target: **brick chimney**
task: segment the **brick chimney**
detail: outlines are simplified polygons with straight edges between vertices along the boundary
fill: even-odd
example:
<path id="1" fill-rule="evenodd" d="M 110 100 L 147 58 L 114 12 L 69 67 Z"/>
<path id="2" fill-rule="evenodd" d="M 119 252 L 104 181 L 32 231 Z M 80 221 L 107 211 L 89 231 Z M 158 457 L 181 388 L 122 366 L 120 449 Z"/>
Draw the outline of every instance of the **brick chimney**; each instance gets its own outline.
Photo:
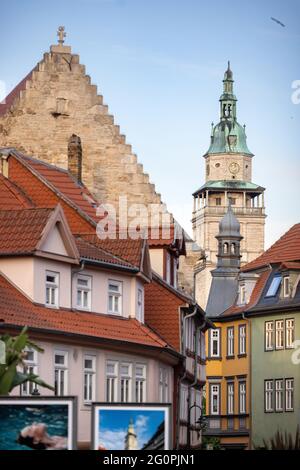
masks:
<path id="1" fill-rule="evenodd" d="M 72 134 L 69 140 L 68 145 L 68 170 L 78 183 L 82 183 L 82 149 L 81 140 L 79 136 Z"/>

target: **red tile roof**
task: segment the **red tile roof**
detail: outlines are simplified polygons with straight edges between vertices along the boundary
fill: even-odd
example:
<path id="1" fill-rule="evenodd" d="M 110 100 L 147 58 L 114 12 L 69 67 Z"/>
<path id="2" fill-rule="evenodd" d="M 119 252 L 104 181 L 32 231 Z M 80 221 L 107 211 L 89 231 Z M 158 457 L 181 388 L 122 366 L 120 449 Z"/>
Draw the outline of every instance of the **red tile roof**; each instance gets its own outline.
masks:
<path id="1" fill-rule="evenodd" d="M 34 68 L 24 79 L 20 81 L 18 85 L 7 95 L 4 101 L 4 103 L 0 104 L 0 116 L 4 115 L 11 107 L 16 99 L 20 96 L 21 91 L 25 90 L 26 88 L 26 82 L 31 79 L 33 71 L 36 69 Z"/>
<path id="2" fill-rule="evenodd" d="M 0 320 L 3 320 L 7 324 L 15 326 L 26 326 L 43 330 L 65 333 L 70 333 L 99 338 L 115 340 L 160 348 L 169 348 L 166 342 L 158 335 L 154 333 L 151 329 L 134 319 L 128 319 L 108 316 L 108 315 L 66 310 L 62 308 L 58 309 L 52 309 L 34 304 L 27 298 L 0 274 Z"/>
<path id="3" fill-rule="evenodd" d="M 32 209 L 28 209 L 10 210 L 6 211 L 0 210 L 0 256 L 12 255 L 29 254 L 33 253 L 38 243 L 42 236 L 45 227 L 54 209 L 38 209 L 34 208 Z"/>
<path id="4" fill-rule="evenodd" d="M 97 235 L 93 233 L 87 233 L 83 234 L 79 234 L 80 238 L 81 238 L 93 245 L 103 250 L 111 253 L 135 267 L 140 268 L 141 266 L 141 259 L 143 251 L 143 247 L 145 242 L 143 239 L 137 239 L 137 240 L 129 238 L 125 239 L 115 238 L 117 239 L 107 239 L 103 240 L 99 239 Z"/>
<path id="5" fill-rule="evenodd" d="M 245 305 L 240 306 L 235 304 L 227 309 L 220 317 L 220 318 L 228 316 L 237 315 L 248 310 L 256 305 L 259 300 L 263 290 L 269 277 L 271 270 L 267 270 L 262 272 L 257 280 L 251 295 L 249 302 Z"/>
<path id="6" fill-rule="evenodd" d="M 86 235 L 81 237 L 76 235 L 75 239 L 76 243 L 81 258 L 83 258 L 94 261 L 98 261 L 111 264 L 129 268 L 133 268 L 133 265 L 114 255 L 104 250 L 95 244 L 84 239 L 85 237 L 89 238 L 89 236 Z M 91 233 L 90 238 L 93 239 L 93 235 Z"/>
<path id="7" fill-rule="evenodd" d="M 17 209 L 34 207 L 33 203 L 30 200 L 19 188 L 8 179 L 1 174 L 0 175 L 0 209 L 11 210 Z"/>
<path id="8" fill-rule="evenodd" d="M 289 261 L 300 261 L 300 223 L 293 225 L 289 231 L 288 231 L 267 250 L 261 255 L 257 258 L 244 266 L 243 265 L 242 271 L 251 271 L 267 265 L 271 263 L 279 263 Z"/>
<path id="9" fill-rule="evenodd" d="M 300 262 L 284 262 L 280 264 L 280 269 L 295 270 L 300 270 Z"/>
<path id="10" fill-rule="evenodd" d="M 187 304 L 190 299 L 182 294 L 171 288 L 167 288 L 164 281 L 159 280 L 158 276 L 154 275 L 151 283 L 146 285 L 145 286 L 145 320 L 150 327 L 161 334 L 179 353 L 180 349 L 180 313 L 179 308 Z"/>

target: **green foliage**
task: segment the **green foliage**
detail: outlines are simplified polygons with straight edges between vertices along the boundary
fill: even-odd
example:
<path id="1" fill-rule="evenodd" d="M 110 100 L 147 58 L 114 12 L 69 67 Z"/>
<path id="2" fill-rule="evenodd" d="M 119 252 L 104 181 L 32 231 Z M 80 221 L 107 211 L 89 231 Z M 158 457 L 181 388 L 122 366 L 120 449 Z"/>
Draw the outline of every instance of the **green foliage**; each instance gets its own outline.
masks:
<path id="1" fill-rule="evenodd" d="M 263 441 L 264 445 L 263 449 L 270 450 L 300 450 L 300 429 L 298 425 L 295 436 L 294 436 L 286 431 L 284 433 L 281 431 L 277 431 L 275 435 L 271 438 L 269 442 L 264 439 Z M 258 449 L 258 447 L 255 448 Z M 262 447 L 259 448 L 262 449 Z"/>
<path id="2" fill-rule="evenodd" d="M 202 440 L 202 449 L 206 450 L 208 446 L 211 450 L 221 450 L 221 443 L 219 438 L 213 437 L 204 436 Z"/>
<path id="3" fill-rule="evenodd" d="M 43 352 L 43 350 L 29 340 L 27 332 L 27 327 L 25 327 L 19 335 L 15 337 L 6 334 L 1 336 L 0 339 L 5 345 L 5 359 L 4 364 L 0 364 L 0 396 L 7 395 L 16 387 L 29 381 L 54 391 L 54 388 L 43 381 L 36 374 L 28 373 L 22 373 L 18 371 L 18 367 L 25 366 L 24 360 L 26 359 L 26 353 L 25 348 L 31 348 L 39 352 Z"/>

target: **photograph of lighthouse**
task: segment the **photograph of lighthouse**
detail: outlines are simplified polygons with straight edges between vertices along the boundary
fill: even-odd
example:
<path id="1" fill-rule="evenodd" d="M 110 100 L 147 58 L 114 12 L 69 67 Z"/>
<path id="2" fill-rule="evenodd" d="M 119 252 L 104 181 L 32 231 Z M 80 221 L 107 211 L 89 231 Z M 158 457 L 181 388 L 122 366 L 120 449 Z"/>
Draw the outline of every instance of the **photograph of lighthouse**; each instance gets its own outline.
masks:
<path id="1" fill-rule="evenodd" d="M 93 449 L 98 450 L 168 450 L 170 447 L 170 405 L 134 405 L 126 406 L 122 404 L 109 405 L 105 404 L 93 404 Z"/>

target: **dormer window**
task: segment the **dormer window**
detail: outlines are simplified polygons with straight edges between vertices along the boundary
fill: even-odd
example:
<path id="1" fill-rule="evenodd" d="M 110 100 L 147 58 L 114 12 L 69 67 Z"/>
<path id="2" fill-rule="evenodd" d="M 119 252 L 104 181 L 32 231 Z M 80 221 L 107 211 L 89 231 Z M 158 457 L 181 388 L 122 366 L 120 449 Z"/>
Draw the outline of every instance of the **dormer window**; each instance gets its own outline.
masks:
<path id="1" fill-rule="evenodd" d="M 240 290 L 240 302 L 241 304 L 245 304 L 246 302 L 246 287 L 245 285 L 241 285 Z"/>
<path id="2" fill-rule="evenodd" d="M 77 277 L 77 298 L 76 305 L 77 303 L 77 308 L 87 310 L 91 310 L 91 276 L 79 275 Z"/>
<path id="3" fill-rule="evenodd" d="M 266 297 L 272 297 L 276 296 L 279 287 L 281 283 L 281 276 L 275 276 L 272 281 L 266 294 Z"/>
<path id="4" fill-rule="evenodd" d="M 59 304 L 59 273 L 54 272 L 50 271 L 46 271 L 46 298 L 45 302 L 46 306 L 54 308 L 58 308 Z"/>
<path id="5" fill-rule="evenodd" d="M 289 276 L 284 276 L 283 279 L 283 297 L 287 298 L 288 297 L 290 296 L 290 287 Z"/>
<path id="6" fill-rule="evenodd" d="M 141 322 L 145 321 L 144 320 L 144 301 L 143 290 L 140 288 L 138 288 L 137 297 L 137 320 Z"/>
<path id="7" fill-rule="evenodd" d="M 108 313 L 116 315 L 121 315 L 122 313 L 122 283 L 119 281 L 110 280 L 109 282 L 108 289 Z"/>

